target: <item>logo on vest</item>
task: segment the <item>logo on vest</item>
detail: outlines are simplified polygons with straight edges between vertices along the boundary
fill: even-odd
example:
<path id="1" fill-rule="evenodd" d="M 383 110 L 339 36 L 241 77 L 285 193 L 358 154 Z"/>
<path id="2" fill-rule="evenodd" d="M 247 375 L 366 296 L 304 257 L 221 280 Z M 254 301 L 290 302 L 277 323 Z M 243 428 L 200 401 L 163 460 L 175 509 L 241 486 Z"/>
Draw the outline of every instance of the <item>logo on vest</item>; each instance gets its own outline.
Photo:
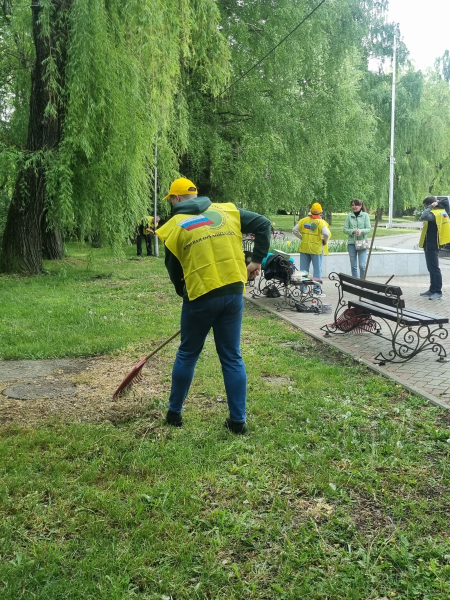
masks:
<path id="1" fill-rule="evenodd" d="M 196 215 L 185 219 L 179 222 L 177 225 L 188 231 L 207 226 L 211 229 L 220 229 L 224 224 L 226 219 L 225 212 L 215 205 L 213 210 L 209 209 L 202 214 Z"/>
<path id="2" fill-rule="evenodd" d="M 208 209 L 204 214 L 205 217 L 208 217 L 212 224 L 209 225 L 211 229 L 218 229 L 222 228 L 226 220 L 226 216 L 224 211 L 215 204 L 213 209 Z"/>
<path id="3" fill-rule="evenodd" d="M 306 229 L 313 232 L 317 231 L 318 226 L 317 223 L 313 222 L 314 223 L 304 223 L 303 226 Z"/>
<path id="4" fill-rule="evenodd" d="M 178 223 L 179 226 L 188 231 L 209 225 L 213 225 L 214 223 L 204 215 L 200 214 L 183 220 Z"/>

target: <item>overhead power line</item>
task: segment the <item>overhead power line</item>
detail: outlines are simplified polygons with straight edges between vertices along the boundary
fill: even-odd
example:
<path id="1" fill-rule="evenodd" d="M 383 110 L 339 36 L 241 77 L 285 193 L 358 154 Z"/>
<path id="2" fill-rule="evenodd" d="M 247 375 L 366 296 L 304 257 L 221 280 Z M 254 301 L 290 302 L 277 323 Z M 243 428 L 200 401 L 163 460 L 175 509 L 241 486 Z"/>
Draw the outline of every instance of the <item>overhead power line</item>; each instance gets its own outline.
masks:
<path id="1" fill-rule="evenodd" d="M 216 96 L 216 98 L 221 96 L 237 83 L 250 73 L 253 69 L 257 67 L 287 39 L 302 25 L 304 24 L 306 20 L 314 14 L 326 0 L 322 0 L 308 15 L 277 44 L 264 56 L 245 72 L 242 75 Z"/>

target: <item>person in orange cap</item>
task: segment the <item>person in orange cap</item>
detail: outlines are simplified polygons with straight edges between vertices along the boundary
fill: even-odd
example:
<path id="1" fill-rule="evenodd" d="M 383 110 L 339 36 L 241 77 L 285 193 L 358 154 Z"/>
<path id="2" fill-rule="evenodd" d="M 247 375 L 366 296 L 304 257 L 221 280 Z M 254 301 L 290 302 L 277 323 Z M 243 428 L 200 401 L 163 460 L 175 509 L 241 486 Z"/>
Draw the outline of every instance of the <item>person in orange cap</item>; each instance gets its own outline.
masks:
<path id="1" fill-rule="evenodd" d="M 260 273 L 261 263 L 267 254 L 270 245 L 271 223 L 266 217 L 237 207 L 232 203 L 213 203 L 208 197 L 198 196 L 196 184 L 185 178 L 179 178 L 172 183 L 168 194 L 172 207 L 172 218 L 155 232 L 165 245 L 165 264 L 177 294 L 183 298 L 181 318 L 181 340 L 173 368 L 169 407 L 166 417 L 167 424 L 182 427 L 182 411 L 194 374 L 196 364 L 208 333 L 212 328 L 217 353 L 221 363 L 230 417 L 225 420 L 226 429 L 237 434 L 246 434 L 246 397 L 247 379 L 245 367 L 240 350 L 241 325 L 244 305 L 243 299 L 244 283 Z M 246 267 L 242 245 L 242 233 L 254 233 L 255 240 L 250 263 Z"/>
<path id="2" fill-rule="evenodd" d="M 311 206 L 310 215 L 300 220 L 295 226 L 292 233 L 301 239 L 300 252 L 300 270 L 309 272 L 311 262 L 313 269 L 313 277 L 318 280 L 313 288 L 313 293 L 318 296 L 326 296 L 322 292 L 321 286 L 322 272 L 322 257 L 324 253 L 328 256 L 328 241 L 331 237 L 331 233 L 327 222 L 322 219 L 322 208 L 320 204 L 316 202 Z"/>

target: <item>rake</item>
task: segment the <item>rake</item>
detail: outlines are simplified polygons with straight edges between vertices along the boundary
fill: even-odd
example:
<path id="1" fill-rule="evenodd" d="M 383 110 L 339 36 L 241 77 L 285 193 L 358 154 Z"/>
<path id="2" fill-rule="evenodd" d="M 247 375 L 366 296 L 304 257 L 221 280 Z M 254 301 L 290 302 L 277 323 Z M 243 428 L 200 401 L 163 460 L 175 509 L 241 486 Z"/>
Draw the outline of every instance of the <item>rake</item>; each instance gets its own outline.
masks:
<path id="1" fill-rule="evenodd" d="M 113 399 L 117 399 L 118 395 L 126 388 L 134 383 L 143 380 L 142 370 L 147 361 L 158 352 L 171 341 L 180 334 L 181 330 L 179 330 L 161 344 L 147 356 L 139 361 L 128 374 L 123 380 L 116 390 L 113 395 Z"/>
<path id="2" fill-rule="evenodd" d="M 347 308 L 337 320 L 335 324 L 337 328 L 344 332 L 358 333 L 367 332 L 376 332 L 376 323 L 372 320 L 370 315 L 366 313 L 360 308 Z"/>

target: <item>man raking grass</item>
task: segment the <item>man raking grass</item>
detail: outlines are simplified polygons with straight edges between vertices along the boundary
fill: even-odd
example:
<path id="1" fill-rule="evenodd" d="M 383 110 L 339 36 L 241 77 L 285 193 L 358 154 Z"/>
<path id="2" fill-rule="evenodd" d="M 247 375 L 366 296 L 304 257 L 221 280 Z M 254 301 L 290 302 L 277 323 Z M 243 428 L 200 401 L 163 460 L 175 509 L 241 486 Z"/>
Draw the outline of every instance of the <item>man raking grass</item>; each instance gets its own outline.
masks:
<path id="1" fill-rule="evenodd" d="M 213 328 L 215 345 L 221 363 L 230 415 L 225 424 L 230 431 L 239 434 L 246 433 L 246 399 L 247 377 L 240 349 L 244 283 L 249 279 L 253 279 L 260 273 L 261 263 L 268 251 L 270 243 L 271 223 L 267 218 L 256 213 L 237 208 L 233 203 L 215 204 L 205 197 L 198 197 L 196 187 L 189 179 L 179 178 L 172 183 L 167 197 L 172 205 L 172 218 L 156 232 L 165 246 L 165 264 L 177 294 L 183 298 L 181 318 L 181 341 L 173 368 L 167 423 L 178 427 L 182 425 L 182 409 L 192 381 L 196 364 L 208 333 Z M 246 267 L 242 247 L 242 233 L 254 233 L 255 241 L 251 261 Z"/>

